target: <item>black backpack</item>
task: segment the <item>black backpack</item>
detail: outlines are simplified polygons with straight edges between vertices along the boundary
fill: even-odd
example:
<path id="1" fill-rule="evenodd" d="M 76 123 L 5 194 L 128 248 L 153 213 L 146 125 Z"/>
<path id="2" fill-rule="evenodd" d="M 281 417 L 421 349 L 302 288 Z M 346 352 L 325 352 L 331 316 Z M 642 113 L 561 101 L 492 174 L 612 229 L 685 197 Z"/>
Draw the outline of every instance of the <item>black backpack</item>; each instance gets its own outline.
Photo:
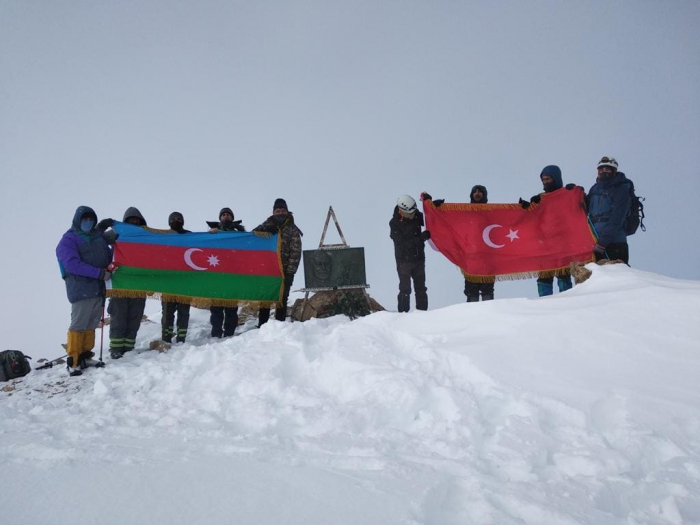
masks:
<path id="1" fill-rule="evenodd" d="M 26 356 L 21 352 L 17 350 L 7 350 L 0 352 L 0 381 L 6 381 L 27 375 L 32 370 L 28 360 L 30 357 Z"/>
<path id="2" fill-rule="evenodd" d="M 627 178 L 624 173 L 620 173 L 624 183 L 629 183 L 629 191 L 631 200 L 629 209 L 624 221 L 623 226 L 626 235 L 629 236 L 634 234 L 640 227 L 642 231 L 647 231 L 643 223 L 643 219 L 645 218 L 644 209 L 644 197 L 640 197 L 636 195 L 633 181 Z"/>

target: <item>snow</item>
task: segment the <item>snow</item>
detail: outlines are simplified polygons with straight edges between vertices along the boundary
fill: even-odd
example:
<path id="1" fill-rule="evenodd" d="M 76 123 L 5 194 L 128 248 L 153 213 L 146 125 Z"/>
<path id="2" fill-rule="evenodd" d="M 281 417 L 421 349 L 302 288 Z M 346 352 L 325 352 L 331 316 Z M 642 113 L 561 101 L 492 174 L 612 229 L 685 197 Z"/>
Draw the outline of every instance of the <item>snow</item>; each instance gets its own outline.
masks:
<path id="1" fill-rule="evenodd" d="M 383 312 L 353 321 L 342 317 L 298 323 L 271 322 L 257 330 L 250 321 L 235 338 L 220 341 L 208 338 L 208 312 L 194 309 L 187 342 L 162 353 L 140 350 L 72 379 L 62 368 L 35 371 L 0 393 L 0 463 L 4 477 L 0 503 L 13 524 L 299 524 L 539 524 L 700 524 L 700 325 L 700 282 L 677 280 L 620 266 L 592 266 L 593 278 L 567 292 L 543 299 L 506 299 L 405 314 Z M 141 324 L 138 349 L 159 337 L 158 303 L 150 302 L 154 322 Z"/>

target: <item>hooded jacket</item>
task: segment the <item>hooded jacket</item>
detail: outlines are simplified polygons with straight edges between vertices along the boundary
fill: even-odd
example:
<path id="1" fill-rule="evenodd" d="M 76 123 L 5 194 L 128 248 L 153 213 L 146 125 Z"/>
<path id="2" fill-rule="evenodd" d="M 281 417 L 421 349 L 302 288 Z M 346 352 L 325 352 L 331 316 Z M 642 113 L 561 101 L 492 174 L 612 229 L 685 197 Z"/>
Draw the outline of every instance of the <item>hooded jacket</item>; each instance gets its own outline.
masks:
<path id="1" fill-rule="evenodd" d="M 624 230 L 624 223 L 631 204 L 630 183 L 622 172 L 616 172 L 608 181 L 597 181 L 591 188 L 588 195 L 588 213 L 598 236 L 598 244 L 605 246 L 611 243 L 627 243 L 627 237 Z"/>
<path id="2" fill-rule="evenodd" d="M 123 218 L 123 222 L 126 222 L 128 218 L 138 218 L 141 222 L 140 226 L 147 226 L 147 222 L 139 210 L 135 207 L 129 207 L 125 212 Z"/>
<path id="3" fill-rule="evenodd" d="M 411 219 L 407 219 L 400 214 L 398 206 L 395 206 L 393 216 L 389 223 L 390 227 L 390 237 L 394 242 L 395 254 L 396 262 L 421 262 L 425 260 L 425 253 L 424 242 L 421 238 L 421 231 L 424 224 L 423 214 L 418 210 L 415 211 L 415 216 Z"/>
<path id="4" fill-rule="evenodd" d="M 65 281 L 68 300 L 72 303 L 82 300 L 98 297 L 103 297 L 105 293 L 105 284 L 101 277 L 103 269 L 109 265 L 112 260 L 112 250 L 109 245 L 114 241 L 114 236 L 103 232 L 95 227 L 87 234 L 80 229 L 80 220 L 87 215 L 92 215 L 97 223 L 97 217 L 93 209 L 87 206 L 81 206 L 76 209 L 72 222 L 72 226 L 62 237 L 56 248 L 56 254 L 63 279 Z"/>
<path id="5" fill-rule="evenodd" d="M 476 185 L 472 187 L 470 194 L 470 203 L 484 204 L 488 203 L 488 192 L 485 186 L 481 185 Z M 473 200 L 473 195 L 475 191 L 475 190 L 479 189 L 484 195 L 484 197 L 482 201 L 476 202 Z"/>
<path id="6" fill-rule="evenodd" d="M 543 175 L 547 175 L 553 179 L 553 187 L 545 190 L 546 194 L 552 192 L 562 188 L 563 186 L 563 182 L 561 170 L 558 166 L 554 165 L 547 165 L 542 171 L 540 175 L 540 179 Z"/>

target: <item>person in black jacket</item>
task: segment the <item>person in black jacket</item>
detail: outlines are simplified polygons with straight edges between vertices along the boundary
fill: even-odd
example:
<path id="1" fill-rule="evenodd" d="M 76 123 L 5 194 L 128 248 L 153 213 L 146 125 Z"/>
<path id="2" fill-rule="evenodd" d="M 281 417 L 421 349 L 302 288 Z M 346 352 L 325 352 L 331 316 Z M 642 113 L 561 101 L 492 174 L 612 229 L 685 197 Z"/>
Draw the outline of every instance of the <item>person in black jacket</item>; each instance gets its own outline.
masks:
<path id="1" fill-rule="evenodd" d="M 176 336 L 176 342 L 185 342 L 188 326 L 190 314 L 190 303 L 171 302 L 161 301 L 162 307 L 162 340 L 170 344 L 174 335 Z M 184 216 L 179 212 L 175 211 L 169 215 L 168 222 L 170 229 L 178 234 L 192 233 L 188 230 L 184 229 Z M 174 329 L 176 313 L 177 315 L 177 333 Z"/>
<path id="2" fill-rule="evenodd" d="M 234 335 L 235 330 L 238 325 L 238 307 L 211 306 L 210 310 L 211 336 L 216 338 L 229 337 Z M 219 222 L 217 226 L 213 227 L 208 231 L 211 233 L 234 231 L 244 232 L 246 231 L 240 220 L 234 222 L 234 214 L 230 208 L 225 207 L 220 210 L 219 217 Z"/>
<path id="3" fill-rule="evenodd" d="M 467 298 L 467 302 L 478 302 L 481 295 L 481 301 L 494 300 L 495 277 L 489 278 L 489 282 L 470 282 L 465 275 L 465 286 L 464 293 Z M 482 185 L 474 185 L 470 194 L 470 203 L 475 204 L 484 204 L 488 203 L 488 193 L 486 187 Z"/>
<path id="4" fill-rule="evenodd" d="M 406 194 L 398 198 L 390 224 L 390 236 L 394 243 L 395 255 L 399 279 L 398 312 L 408 312 L 410 308 L 411 278 L 415 292 L 416 310 L 428 310 L 427 288 L 425 284 L 425 259 L 424 244 L 430 237 L 430 232 L 421 230 L 424 224 L 422 212 L 418 211 L 415 200 Z"/>
<path id="5" fill-rule="evenodd" d="M 142 320 L 146 302 L 146 298 L 112 297 L 109 302 L 108 311 L 110 315 L 109 333 L 110 345 L 109 351 L 112 359 L 119 359 L 127 352 L 134 350 L 138 331 Z M 130 207 L 124 213 L 123 222 L 141 227 L 146 227 L 147 223 L 144 217 L 136 207 Z"/>

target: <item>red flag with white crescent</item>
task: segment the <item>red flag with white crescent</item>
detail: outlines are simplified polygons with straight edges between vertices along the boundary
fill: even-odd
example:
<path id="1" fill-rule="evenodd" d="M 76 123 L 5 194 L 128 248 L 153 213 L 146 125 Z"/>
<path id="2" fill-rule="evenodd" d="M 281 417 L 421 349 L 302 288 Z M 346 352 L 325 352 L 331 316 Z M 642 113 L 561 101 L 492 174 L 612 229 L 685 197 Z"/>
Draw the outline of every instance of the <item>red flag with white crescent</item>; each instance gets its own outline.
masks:
<path id="1" fill-rule="evenodd" d="M 588 223 L 587 216 L 583 206 L 584 194 L 582 189 L 577 187 L 571 190 L 562 189 L 542 195 L 540 203 L 524 209 L 518 204 L 465 204 L 445 203 L 436 208 L 430 200 L 423 202 L 426 227 L 431 233 L 431 240 L 436 248 L 447 258 L 462 269 L 468 279 L 476 282 L 494 277 L 508 279 L 559 275 L 568 271 L 570 262 L 589 262 L 593 260 L 593 247 L 596 241 Z"/>

